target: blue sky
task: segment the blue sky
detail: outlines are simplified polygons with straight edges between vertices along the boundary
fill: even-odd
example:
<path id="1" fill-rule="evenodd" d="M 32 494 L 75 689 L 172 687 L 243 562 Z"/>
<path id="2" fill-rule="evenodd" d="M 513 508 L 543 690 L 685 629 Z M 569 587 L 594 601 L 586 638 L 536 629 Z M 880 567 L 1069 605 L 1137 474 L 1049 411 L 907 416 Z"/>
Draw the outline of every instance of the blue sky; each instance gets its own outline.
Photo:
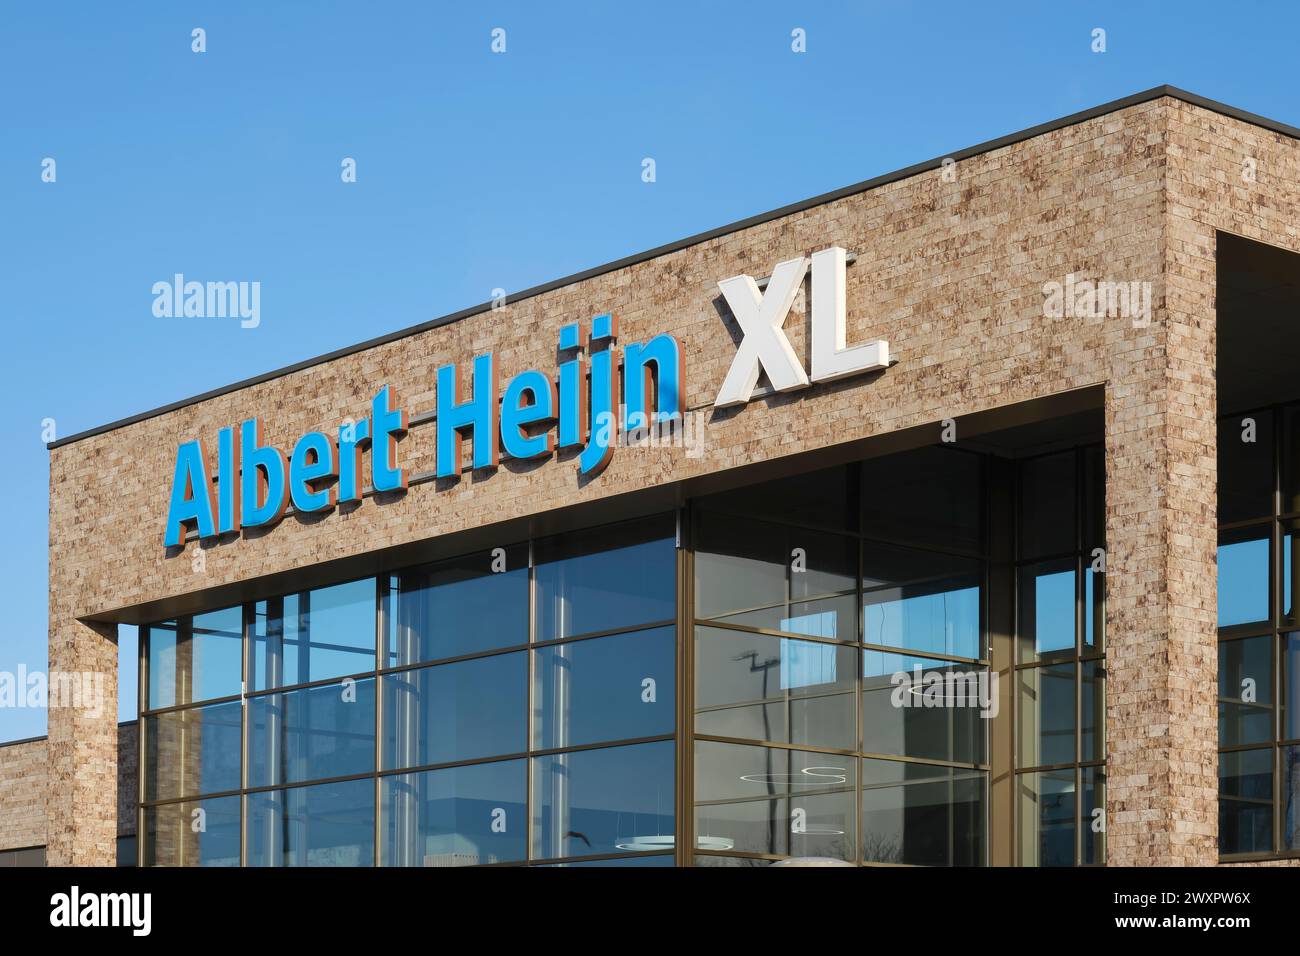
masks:
<path id="1" fill-rule="evenodd" d="M 1192 2 L 873 3 L 667 2 L 650 3 L 273 3 L 6 4 L 0 40 L 0 296 L 4 311 L 0 493 L 7 509 L 0 569 L 7 623 L 0 640 L 0 672 L 46 666 L 48 456 L 40 432 L 50 417 L 62 436 L 486 300 L 495 287 L 516 290 L 1166 82 L 1300 126 L 1293 46 L 1300 18 L 1295 5 Z M 156 318 L 151 286 L 179 271 L 194 279 L 261 282 L 261 324 L 244 330 L 236 320 Z M 0 741 L 45 733 L 43 711 L 0 708 Z M 357 160 L 357 183 L 339 179 L 343 157 Z M 207 52 L 191 52 L 193 28 L 206 29 Z M 506 30 L 506 53 L 491 52 L 491 30 Z M 793 29 L 806 30 L 807 53 L 791 52 Z M 1106 29 L 1106 53 L 1090 50 L 1096 27 Z M 56 160 L 56 182 L 41 182 L 44 158 Z M 642 182 L 642 159 L 655 159 L 656 182 Z M 124 633 L 123 655 L 134 656 L 134 634 Z"/>

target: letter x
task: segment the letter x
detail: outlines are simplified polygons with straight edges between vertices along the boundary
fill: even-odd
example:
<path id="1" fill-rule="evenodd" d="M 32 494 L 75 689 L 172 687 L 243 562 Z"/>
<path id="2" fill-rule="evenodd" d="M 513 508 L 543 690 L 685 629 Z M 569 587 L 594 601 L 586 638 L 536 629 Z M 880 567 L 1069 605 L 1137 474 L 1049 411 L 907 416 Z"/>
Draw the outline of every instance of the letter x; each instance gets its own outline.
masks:
<path id="1" fill-rule="evenodd" d="M 718 285 L 742 331 L 743 338 L 715 401 L 715 408 L 743 404 L 751 399 L 762 367 L 776 391 L 782 392 L 808 386 L 810 381 L 783 331 L 783 325 L 806 274 L 807 262 L 805 256 L 778 263 L 763 294 L 752 277 L 743 275 L 720 281 Z"/>

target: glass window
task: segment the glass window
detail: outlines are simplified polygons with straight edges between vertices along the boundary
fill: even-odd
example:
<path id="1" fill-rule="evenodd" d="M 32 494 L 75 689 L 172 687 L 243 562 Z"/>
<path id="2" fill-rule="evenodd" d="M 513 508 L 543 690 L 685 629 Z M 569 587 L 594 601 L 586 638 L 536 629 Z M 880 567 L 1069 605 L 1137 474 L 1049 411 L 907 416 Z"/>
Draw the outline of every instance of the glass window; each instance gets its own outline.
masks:
<path id="1" fill-rule="evenodd" d="M 863 547 L 863 641 L 872 645 L 973 658 L 982 657 L 980 597 L 981 585 L 981 564 L 975 560 L 867 542 Z"/>
<path id="2" fill-rule="evenodd" d="M 813 601 L 808 600 L 854 590 L 857 578 L 855 538 L 701 511 L 695 528 L 696 608 L 698 618 L 722 618 L 737 623 L 803 633 L 811 626 L 817 635 L 853 638 L 852 601 Z M 753 612 L 765 609 L 742 620 L 735 612 Z M 847 610 L 848 619 L 835 620 Z"/>
<path id="3" fill-rule="evenodd" d="M 242 691 L 242 607 L 234 607 L 148 627 L 147 633 L 148 681 L 146 707 L 154 709 L 237 695 Z"/>
<path id="4" fill-rule="evenodd" d="M 1219 754 L 1219 838 L 1220 852 L 1225 854 L 1273 851 L 1273 749 L 1266 749 L 1224 752 Z"/>
<path id="5" fill-rule="evenodd" d="M 240 862 L 240 798 L 234 796 L 206 800 L 174 803 L 144 809 L 144 866 L 238 866 Z M 130 865 L 134 865 L 134 842 L 132 840 Z"/>
<path id="6" fill-rule="evenodd" d="M 1083 545 L 1086 562 L 1092 562 L 1094 548 L 1104 548 L 1106 539 L 1105 526 L 1105 456 L 1102 446 L 1090 446 L 1082 450 L 1084 484 L 1081 490 Z"/>
<path id="7" fill-rule="evenodd" d="M 1288 520 L 1281 523 L 1282 534 L 1281 538 L 1282 588 L 1281 613 L 1283 623 L 1294 624 L 1300 621 L 1295 604 L 1295 595 L 1300 594 L 1300 522 Z"/>
<path id="8" fill-rule="evenodd" d="M 1074 559 L 1061 559 L 1022 567 L 1019 572 L 1019 619 L 1018 634 L 1019 660 L 1027 662 L 1073 656 L 1075 652 L 1075 614 L 1076 600 Z"/>
<path id="9" fill-rule="evenodd" d="M 857 738 L 855 705 L 857 649 L 850 647 L 719 628 L 698 627 L 696 631 L 696 703 L 695 730 L 698 734 L 856 750 Z"/>
<path id="10" fill-rule="evenodd" d="M 1218 550 L 1218 627 L 1224 627 L 1269 621 L 1269 528 L 1265 526 L 1221 532 Z"/>
<path id="11" fill-rule="evenodd" d="M 372 577 L 361 580 L 258 602 L 255 607 L 251 669 L 254 691 L 323 680 L 373 670 L 375 665 L 376 605 L 376 583 Z"/>
<path id="12" fill-rule="evenodd" d="M 503 553 L 483 552 L 417 568 L 392 576 L 386 606 L 388 667 L 454 657 L 528 643 L 528 548 L 520 546 L 502 549 Z"/>
<path id="13" fill-rule="evenodd" d="M 1279 695 L 1281 740 L 1300 740 L 1300 633 L 1292 632 L 1282 636 L 1280 647 L 1281 660 L 1280 665 L 1281 686 Z"/>
<path id="14" fill-rule="evenodd" d="M 1284 410 L 1283 417 L 1282 442 L 1280 451 L 1281 503 L 1280 513 L 1289 514 L 1300 512 L 1300 405 L 1293 405 Z"/>
<path id="15" fill-rule="evenodd" d="M 1105 746 L 1105 667 L 1102 661 L 1083 661 L 1080 665 L 1080 758 L 1085 761 L 1102 761 L 1106 759 Z"/>
<path id="16" fill-rule="evenodd" d="M 935 866 L 983 866 L 987 775 L 981 771 L 893 761 L 867 759 L 862 761 L 862 860 L 867 862 Z"/>
<path id="17" fill-rule="evenodd" d="M 906 543 L 975 552 L 981 549 L 983 508 L 982 456 L 956 449 L 934 446 L 868 460 L 861 462 L 862 529 L 865 536 Z"/>
<path id="18" fill-rule="evenodd" d="M 1069 553 L 1076 551 L 1076 453 L 1071 451 L 1026 460 L 1021 463 L 1019 496 L 1020 504 L 1020 559 L 1045 557 Z"/>
<path id="19" fill-rule="evenodd" d="M 374 861 L 375 783 L 371 778 L 259 793 L 247 795 L 247 861 L 249 866 L 372 866 Z"/>
<path id="20" fill-rule="evenodd" d="M 1273 639 L 1269 634 L 1255 637 L 1220 642 L 1218 650 L 1219 744 L 1223 746 L 1270 742 L 1273 738 L 1272 687 L 1272 662 L 1271 647 Z"/>
<path id="21" fill-rule="evenodd" d="M 1020 846 L 1021 866 L 1073 866 L 1075 859 L 1075 799 L 1076 795 L 1075 768 L 1019 774 L 1016 778 L 1020 804 Z"/>
<path id="22" fill-rule="evenodd" d="M 1070 663 L 1022 669 L 1017 672 L 1020 691 L 1020 767 L 1048 766 L 1075 762 L 1075 665 Z"/>
<path id="23" fill-rule="evenodd" d="M 793 750 L 697 741 L 695 751 L 696 831 L 698 848 L 800 856 L 822 856 L 850 860 L 855 859 L 854 834 L 857 758 Z"/>
<path id="24" fill-rule="evenodd" d="M 533 682 L 534 746 L 538 749 L 564 748 L 595 743 L 671 734 L 675 725 L 675 629 L 658 628 L 614 636 L 546 646 L 535 651 Z"/>
<path id="25" fill-rule="evenodd" d="M 248 786 L 257 787 L 373 772 L 375 768 L 375 678 L 368 678 L 249 698 Z"/>
<path id="26" fill-rule="evenodd" d="M 143 750 L 145 761 L 144 799 L 148 801 L 173 799 L 178 797 L 239 790 L 240 784 L 241 704 L 237 701 L 143 716 L 141 720 L 144 737 Z"/>
<path id="27" fill-rule="evenodd" d="M 535 552 L 536 625 L 534 639 L 540 642 L 676 619 L 676 557 L 672 521 L 657 520 L 625 523 L 538 541 Z"/>
<path id="28" fill-rule="evenodd" d="M 1083 804 L 1082 809 L 1082 865 L 1093 865 L 1105 863 L 1105 771 L 1103 767 L 1081 767 Z"/>
<path id="29" fill-rule="evenodd" d="M 1098 654 L 1104 652 L 1105 642 L 1105 574 L 1099 570 L 1094 570 L 1089 562 L 1084 571 L 1084 613 L 1083 650 L 1085 654 Z M 1085 561 L 1092 561 L 1086 555 Z"/>
<path id="30" fill-rule="evenodd" d="M 527 854 L 526 761 L 509 760 L 381 778 L 382 820 L 384 831 L 380 862 L 386 866 L 456 867 L 526 860 Z"/>
<path id="31" fill-rule="evenodd" d="M 116 846 L 116 867 L 127 868 L 137 866 L 137 835 L 125 835 L 117 837 Z"/>
<path id="32" fill-rule="evenodd" d="M 671 867 L 675 865 L 673 856 L 664 854 L 645 854 L 638 856 L 576 861 L 546 864 L 542 864 L 542 868 L 579 868 L 602 867 Z"/>
<path id="33" fill-rule="evenodd" d="M 1282 850 L 1300 850 L 1300 746 L 1283 746 L 1279 751 L 1281 791 Z"/>
<path id="34" fill-rule="evenodd" d="M 384 676 L 384 732 L 383 769 L 393 769 L 455 762 L 523 752 L 526 748 L 527 692 L 527 652 L 519 652 L 479 658 L 396 673 Z"/>
<path id="35" fill-rule="evenodd" d="M 675 796 L 674 748 L 671 741 L 589 750 L 533 758 L 533 858 L 542 859 L 634 851 L 665 850 L 673 845 Z"/>
<path id="36" fill-rule="evenodd" d="M 996 690 L 985 667 L 865 650 L 863 660 L 863 751 L 869 753 L 977 763 L 985 761 L 985 718 L 997 712 Z"/>
<path id="37" fill-rule="evenodd" d="M 1218 470 L 1219 482 L 1218 501 L 1219 521 L 1225 523 L 1267 517 L 1273 515 L 1273 467 L 1274 449 L 1272 413 L 1265 410 L 1220 419 L 1218 427 Z"/>

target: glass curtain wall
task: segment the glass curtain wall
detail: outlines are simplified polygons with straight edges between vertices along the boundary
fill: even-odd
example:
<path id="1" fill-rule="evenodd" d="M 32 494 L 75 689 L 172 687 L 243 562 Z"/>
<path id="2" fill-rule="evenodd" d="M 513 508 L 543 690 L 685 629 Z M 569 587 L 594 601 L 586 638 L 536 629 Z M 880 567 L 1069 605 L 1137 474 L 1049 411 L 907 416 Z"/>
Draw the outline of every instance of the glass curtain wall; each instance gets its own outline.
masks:
<path id="1" fill-rule="evenodd" d="M 677 560 L 672 519 L 659 517 L 541 540 L 150 626 L 141 641 L 142 859 L 148 865 L 364 866 L 450 866 L 478 864 L 647 865 L 671 864 L 674 845 Z"/>
<path id="2" fill-rule="evenodd" d="M 954 448 L 928 448 L 698 500 L 693 511 L 694 611 L 694 818 L 697 866 L 759 866 L 784 857 L 828 857 L 860 864 L 979 865 L 986 861 L 988 766 L 987 750 L 988 658 L 983 622 L 987 568 L 983 458 Z"/>
<path id="3" fill-rule="evenodd" d="M 1017 612 L 1014 680 L 1017 724 L 1016 790 L 1018 807 L 1019 863 L 1030 867 L 1103 864 L 1105 831 L 1104 452 L 1098 445 L 1024 459 L 1018 463 Z"/>
<path id="4" fill-rule="evenodd" d="M 1219 421 L 1218 444 L 1219 499 L 1218 591 L 1219 841 L 1224 859 L 1248 860 L 1300 854 L 1300 689 L 1300 615 L 1295 605 L 1300 586 L 1300 405 L 1285 405 L 1226 416 Z"/>

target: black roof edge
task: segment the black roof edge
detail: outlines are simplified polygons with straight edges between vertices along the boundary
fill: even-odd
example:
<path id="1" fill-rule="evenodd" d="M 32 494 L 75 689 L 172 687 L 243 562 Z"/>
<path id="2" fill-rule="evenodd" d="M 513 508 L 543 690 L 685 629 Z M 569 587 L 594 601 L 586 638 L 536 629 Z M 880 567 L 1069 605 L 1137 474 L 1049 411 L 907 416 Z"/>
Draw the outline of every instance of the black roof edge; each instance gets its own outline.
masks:
<path id="1" fill-rule="evenodd" d="M 1041 124 L 756 215 L 526 289 L 508 297 L 508 301 L 520 301 L 681 250 L 720 237 L 941 167 L 945 160 L 961 161 L 1114 112 L 1165 97 L 1175 98 L 1210 111 L 1300 140 L 1300 129 L 1167 85 L 1162 85 Z M 490 311 L 490 301 L 255 376 L 47 443 L 47 449 L 51 450 L 303 370 Z"/>
<path id="2" fill-rule="evenodd" d="M 0 748 L 15 746 L 48 740 L 48 734 L 4 741 L 0 741 Z M 137 724 L 139 718 L 130 718 L 132 719 L 118 721 L 117 725 L 118 729 Z"/>

